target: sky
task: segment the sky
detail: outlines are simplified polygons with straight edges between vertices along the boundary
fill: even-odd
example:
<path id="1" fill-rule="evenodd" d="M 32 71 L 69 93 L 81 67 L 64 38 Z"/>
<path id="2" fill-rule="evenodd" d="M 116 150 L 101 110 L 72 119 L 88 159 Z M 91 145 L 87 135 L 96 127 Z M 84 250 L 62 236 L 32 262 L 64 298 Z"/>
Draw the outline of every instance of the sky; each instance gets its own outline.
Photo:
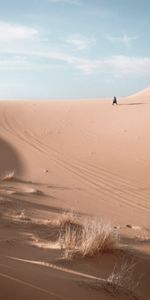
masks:
<path id="1" fill-rule="evenodd" d="M 0 99 L 62 99 L 97 98 L 119 96 L 127 96 L 150 86 L 150 13 L 150 0 L 20 0 L 0 0 Z"/>

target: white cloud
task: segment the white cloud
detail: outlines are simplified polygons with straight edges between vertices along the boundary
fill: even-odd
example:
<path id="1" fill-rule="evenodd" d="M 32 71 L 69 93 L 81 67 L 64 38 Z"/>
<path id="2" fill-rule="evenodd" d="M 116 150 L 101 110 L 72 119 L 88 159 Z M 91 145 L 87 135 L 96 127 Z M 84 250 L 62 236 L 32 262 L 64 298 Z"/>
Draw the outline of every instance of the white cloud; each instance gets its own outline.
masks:
<path id="1" fill-rule="evenodd" d="M 4 70 L 21 69 L 26 69 L 29 63 L 28 61 L 28 57 L 21 55 L 11 55 L 7 57 L 6 56 L 1 58 L 0 61 L 0 70 Z"/>
<path id="2" fill-rule="evenodd" d="M 48 2 L 53 3 L 62 3 L 71 4 L 80 5 L 80 1 L 78 0 L 48 0 Z"/>
<path id="3" fill-rule="evenodd" d="M 0 69 L 19 68 L 25 69 L 28 68 L 32 69 L 36 66 L 37 69 L 45 68 L 50 68 L 53 63 L 57 62 L 57 67 L 62 65 L 62 63 L 72 68 L 80 71 L 84 74 L 90 75 L 91 74 L 107 74 L 113 77 L 120 76 L 126 77 L 127 76 L 144 76 L 150 74 L 150 57 L 134 57 L 119 55 L 107 57 L 100 59 L 86 59 L 82 57 L 73 56 L 67 53 L 56 50 L 54 51 L 44 51 L 16 50 L 4 50 L 6 51 L 0 49 L 0 58 L 1 56 L 0 65 Z"/>
<path id="4" fill-rule="evenodd" d="M 38 35 L 38 31 L 36 29 L 26 26 L 22 26 L 5 22 L 0 22 L 0 42 L 6 42 L 14 40 L 23 40 L 30 39 Z"/>
<path id="5" fill-rule="evenodd" d="M 115 36 L 117 37 L 113 36 L 108 36 L 107 38 L 110 42 L 114 43 L 118 43 L 123 45 L 127 47 L 130 47 L 132 42 L 138 39 L 138 37 L 136 36 L 129 36 L 126 34 L 122 35 L 124 36 Z"/>
<path id="6" fill-rule="evenodd" d="M 121 55 L 106 57 L 98 59 L 86 58 L 79 53 L 74 54 L 73 50 L 84 50 L 93 45 L 96 41 L 93 37 L 90 38 L 77 34 L 72 35 L 67 38 L 65 42 L 72 47 L 68 49 L 66 47 L 66 51 L 60 50 L 56 47 L 54 50 L 54 45 L 48 50 L 50 46 L 41 39 L 37 30 L 31 27 L 13 24 L 5 22 L 0 22 L 0 40 L 1 44 L 0 53 L 0 69 L 19 68 L 19 69 L 34 68 L 35 64 L 38 69 L 48 66 L 47 67 L 52 66 L 52 63 L 56 62 L 57 66 L 67 65 L 72 68 L 80 71 L 85 74 L 103 73 L 110 74 L 113 76 L 125 76 L 129 74 L 145 74 L 150 73 L 150 57 L 133 57 Z M 136 37 L 130 37 L 125 35 L 122 37 L 109 37 L 110 42 L 120 42 L 129 45 L 132 40 L 136 39 Z M 3 42 L 11 42 L 11 48 Z M 31 40 L 36 37 L 36 44 L 31 42 Z M 65 1 L 73 1 L 71 0 L 62 0 Z M 61 49 L 61 45 L 59 45 L 59 49 Z M 59 0 L 51 0 L 54 1 L 61 1 Z M 23 44 L 22 41 L 26 41 Z"/>
<path id="7" fill-rule="evenodd" d="M 112 74 L 125 76 L 134 75 L 134 76 L 143 75 L 149 73 L 150 73 L 150 57 L 134 57 L 119 55 L 117 55 L 110 58 L 109 58 L 104 61 L 104 65 L 107 70 L 107 71 L 111 70 Z"/>
<path id="8" fill-rule="evenodd" d="M 84 50 L 91 46 L 95 44 L 96 40 L 93 38 L 89 38 L 82 36 L 79 34 L 75 34 L 71 36 L 66 39 L 66 42 L 71 45 L 75 47 L 78 50 Z"/>

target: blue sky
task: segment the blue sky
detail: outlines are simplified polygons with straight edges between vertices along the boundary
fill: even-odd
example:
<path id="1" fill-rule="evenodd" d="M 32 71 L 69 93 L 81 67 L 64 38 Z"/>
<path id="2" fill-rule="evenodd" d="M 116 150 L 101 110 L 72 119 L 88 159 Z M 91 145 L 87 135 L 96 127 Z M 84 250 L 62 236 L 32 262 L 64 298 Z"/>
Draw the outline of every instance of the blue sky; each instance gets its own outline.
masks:
<path id="1" fill-rule="evenodd" d="M 21 0 L 0 0 L 0 99 L 33 99 L 80 98 L 109 97 L 114 95 L 119 96 L 125 96 L 150 86 L 150 41 L 149 37 L 150 33 L 150 0 Z"/>

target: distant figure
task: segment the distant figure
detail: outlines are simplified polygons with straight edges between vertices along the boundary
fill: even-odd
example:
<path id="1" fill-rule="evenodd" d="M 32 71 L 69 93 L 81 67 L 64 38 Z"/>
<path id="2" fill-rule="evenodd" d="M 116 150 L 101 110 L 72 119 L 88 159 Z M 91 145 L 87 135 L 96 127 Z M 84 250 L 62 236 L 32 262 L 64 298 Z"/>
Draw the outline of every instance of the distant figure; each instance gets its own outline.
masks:
<path id="1" fill-rule="evenodd" d="M 117 104 L 117 99 L 114 95 L 112 105 L 116 104 L 117 106 L 118 102 Z"/>

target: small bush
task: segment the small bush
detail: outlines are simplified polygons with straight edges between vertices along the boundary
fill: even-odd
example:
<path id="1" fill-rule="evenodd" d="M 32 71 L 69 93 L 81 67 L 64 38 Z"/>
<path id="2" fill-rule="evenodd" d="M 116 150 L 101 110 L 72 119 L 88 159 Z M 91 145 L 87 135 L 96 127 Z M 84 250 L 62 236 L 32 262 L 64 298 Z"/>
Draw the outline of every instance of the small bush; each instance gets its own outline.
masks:
<path id="1" fill-rule="evenodd" d="M 73 213 L 75 212 L 64 212 L 64 213 L 60 215 L 56 222 L 56 224 L 62 228 L 69 225 L 76 225 L 78 222 L 77 216 Z"/>
<path id="2" fill-rule="evenodd" d="M 8 172 L 3 176 L 1 180 L 4 181 L 8 181 L 13 179 L 15 175 L 15 171 L 14 170 L 9 172 Z"/>
<path id="3" fill-rule="evenodd" d="M 121 266 L 119 270 L 116 270 L 116 266 L 112 272 L 106 279 L 98 278 L 89 279 L 84 282 L 86 284 L 91 288 L 97 290 L 97 291 L 102 289 L 106 291 L 108 293 L 115 298 L 120 299 L 118 296 L 125 295 L 130 299 L 138 300 L 138 296 L 136 296 L 136 288 L 138 287 L 139 283 L 140 282 L 135 282 L 133 278 L 133 274 L 135 265 L 132 261 L 130 264 L 126 262 L 122 262 Z"/>
<path id="4" fill-rule="evenodd" d="M 84 256 L 92 256 L 100 253 L 112 251 L 117 247 L 117 236 L 113 228 L 110 223 L 105 223 L 102 221 L 93 220 L 95 221 L 86 221 L 84 224 L 82 234 L 80 249 L 81 254 Z"/>
<path id="5" fill-rule="evenodd" d="M 92 221 L 89 219 L 82 223 L 78 221 L 74 215 L 66 215 L 64 219 L 61 220 L 60 241 L 61 248 L 65 249 L 65 257 L 69 257 L 69 251 L 71 255 L 77 253 L 84 257 L 89 256 L 91 257 L 100 253 L 111 251 L 117 248 L 118 242 L 118 237 L 116 233 L 110 223 L 105 223 L 102 221 L 96 220 Z"/>

